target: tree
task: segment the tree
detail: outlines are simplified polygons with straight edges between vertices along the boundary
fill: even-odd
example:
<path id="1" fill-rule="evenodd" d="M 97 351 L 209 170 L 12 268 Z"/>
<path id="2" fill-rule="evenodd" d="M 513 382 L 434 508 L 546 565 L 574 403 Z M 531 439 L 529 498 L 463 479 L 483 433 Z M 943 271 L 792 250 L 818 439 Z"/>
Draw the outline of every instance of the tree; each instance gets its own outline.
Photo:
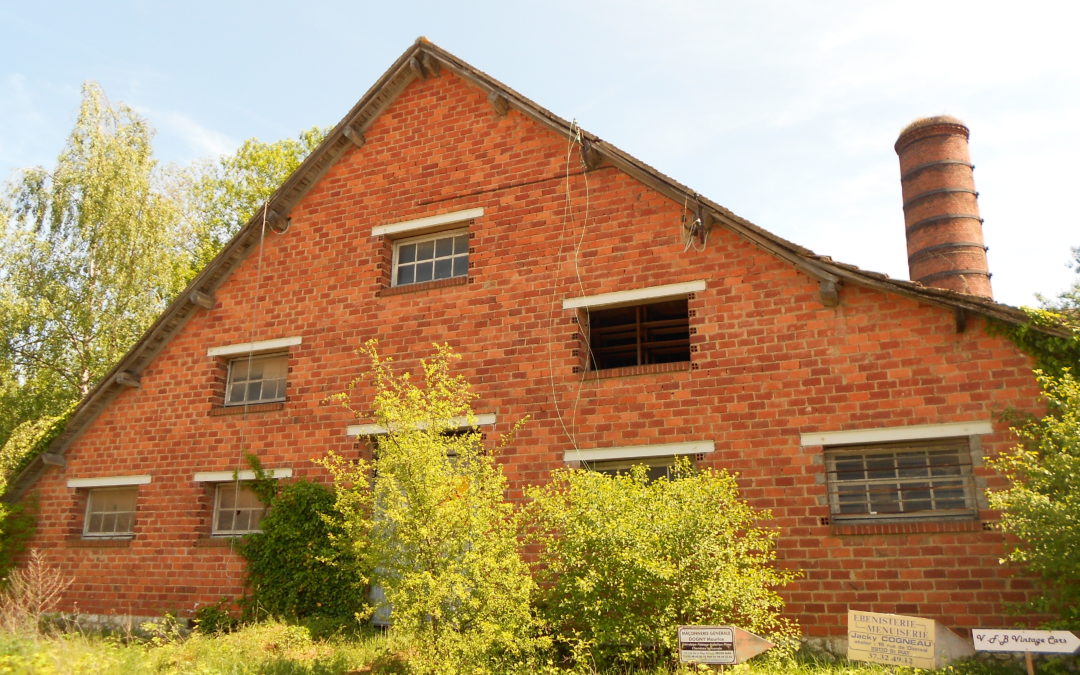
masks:
<path id="1" fill-rule="evenodd" d="M 247 139 L 235 153 L 197 166 L 188 172 L 179 191 L 183 195 L 196 242 L 196 266 L 200 268 L 212 259 L 223 246 L 293 172 L 306 157 L 325 137 L 327 130 L 318 126 L 303 131 L 295 138 L 266 143 L 254 138 Z"/>
<path id="2" fill-rule="evenodd" d="M 1036 611 L 1053 615 L 1062 628 L 1080 628 L 1080 382 L 1069 369 L 1061 374 L 1057 376 L 1035 371 L 1048 407 L 1047 415 L 1040 420 L 1030 421 L 1016 429 L 1022 443 L 1011 451 L 990 460 L 990 464 L 1010 480 L 1009 488 L 989 494 L 991 506 L 1002 511 L 1001 528 L 1018 539 L 1006 559 L 1022 566 L 1041 580 L 1041 592 L 1030 607 Z"/>
<path id="3" fill-rule="evenodd" d="M 191 275 L 190 257 L 177 235 L 180 213 L 175 203 L 159 190 L 151 145 L 152 131 L 145 121 L 127 106 L 111 104 L 96 84 L 85 84 L 79 116 L 54 169 L 35 168 L 26 171 L 12 188 L 0 242 L 0 443 L 21 423 L 32 418 L 58 413 L 72 401 L 84 396 L 142 333 Z"/>
<path id="4" fill-rule="evenodd" d="M 775 564 L 775 540 L 779 532 L 762 524 L 771 514 L 753 509 L 739 497 L 735 479 L 724 471 L 694 470 L 685 460 L 677 464 L 673 476 L 650 482 L 646 466 L 635 466 L 628 474 L 608 475 L 581 469 L 557 470 L 549 484 L 528 490 L 531 530 L 540 551 L 538 565 L 539 610 L 556 639 L 580 661 L 584 657 L 601 665 L 623 668 L 661 663 L 675 654 L 678 625 L 733 624 L 791 648 L 798 635 L 797 626 L 780 616 L 784 603 L 777 590 L 799 575 Z"/>
<path id="5" fill-rule="evenodd" d="M 450 362 L 458 357 L 446 346 L 438 346 L 432 358 L 421 361 L 422 383 L 413 383 L 409 373 L 395 373 L 391 361 L 380 356 L 373 341 L 361 351 L 370 359 L 374 420 L 387 431 L 375 437 L 374 462 L 348 462 L 334 455 L 325 462 L 333 475 L 348 546 L 364 564 L 360 574 L 370 571 L 372 580 L 382 588 L 392 613 L 393 631 L 413 636 L 423 646 L 412 665 L 458 673 L 455 666 L 522 662 L 534 631 L 529 602 L 533 582 L 522 559 L 511 506 L 505 499 L 506 480 L 492 452 L 488 452 L 478 431 L 458 429 L 453 419 L 474 420 L 470 402 L 475 398 L 463 376 L 450 374 Z M 335 398 L 355 413 L 357 409 L 349 393 Z"/>

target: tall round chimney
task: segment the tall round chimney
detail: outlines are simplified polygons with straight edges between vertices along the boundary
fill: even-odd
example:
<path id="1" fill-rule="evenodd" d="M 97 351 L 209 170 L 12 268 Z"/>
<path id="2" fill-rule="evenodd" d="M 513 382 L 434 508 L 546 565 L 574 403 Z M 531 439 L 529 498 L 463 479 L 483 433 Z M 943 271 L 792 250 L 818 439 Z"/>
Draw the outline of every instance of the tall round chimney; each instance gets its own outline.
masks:
<path id="1" fill-rule="evenodd" d="M 937 116 L 914 121 L 901 132 L 895 145 L 900 164 L 910 278 L 929 286 L 992 298 L 989 272 L 973 177 L 973 169 L 968 152 L 969 129 L 958 119 L 947 116 Z"/>

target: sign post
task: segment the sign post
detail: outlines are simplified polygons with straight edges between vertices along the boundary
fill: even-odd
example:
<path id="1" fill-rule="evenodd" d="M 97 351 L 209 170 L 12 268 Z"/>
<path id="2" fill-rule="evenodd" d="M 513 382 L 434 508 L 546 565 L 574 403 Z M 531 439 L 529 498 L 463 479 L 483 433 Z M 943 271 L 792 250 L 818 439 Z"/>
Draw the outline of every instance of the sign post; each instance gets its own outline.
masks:
<path id="1" fill-rule="evenodd" d="M 679 658 L 682 663 L 697 663 L 716 666 L 733 665 L 744 662 L 774 646 L 770 641 L 734 626 L 680 626 L 678 630 Z"/>
<path id="2" fill-rule="evenodd" d="M 972 639 L 976 651 L 1009 652 L 1024 652 L 1028 675 L 1035 675 L 1032 653 L 1050 653 L 1071 654 L 1080 650 L 1080 641 L 1074 633 L 1067 631 L 1054 631 L 1011 629 L 972 629 Z"/>

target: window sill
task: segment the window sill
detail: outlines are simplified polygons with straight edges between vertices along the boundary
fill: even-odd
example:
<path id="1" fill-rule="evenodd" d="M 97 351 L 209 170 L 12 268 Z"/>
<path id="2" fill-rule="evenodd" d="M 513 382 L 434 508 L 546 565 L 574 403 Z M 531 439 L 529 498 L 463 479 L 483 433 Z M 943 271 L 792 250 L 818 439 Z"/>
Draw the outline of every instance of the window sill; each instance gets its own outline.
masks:
<path id="1" fill-rule="evenodd" d="M 853 535 L 879 535 L 956 532 L 976 532 L 985 530 L 980 520 L 974 519 L 959 520 L 923 520 L 908 522 L 854 522 L 850 521 L 834 522 L 831 526 L 831 534 L 836 536 Z"/>
<path id="2" fill-rule="evenodd" d="M 215 406 L 210 409 L 207 416 L 221 416 L 236 415 L 248 413 L 255 413 L 282 410 L 285 406 L 285 401 L 277 401 L 245 405 Z"/>
<path id="3" fill-rule="evenodd" d="M 397 286 L 385 287 L 378 292 L 378 296 L 385 297 L 417 292 L 446 287 L 465 285 L 469 282 L 469 276 L 461 276 L 449 278 Z"/>
<path id="4" fill-rule="evenodd" d="M 85 537 L 77 535 L 68 538 L 67 542 L 67 546 L 71 548 L 124 548 L 129 547 L 134 536 L 112 537 Z"/>
<path id="5" fill-rule="evenodd" d="M 195 540 L 194 546 L 198 548 L 232 548 L 244 535 L 221 535 L 211 536 L 203 535 Z"/>
<path id="6" fill-rule="evenodd" d="M 650 364 L 588 371 L 584 373 L 586 379 L 604 379 L 661 373 L 691 371 L 691 361 L 681 361 L 668 363 Z"/>

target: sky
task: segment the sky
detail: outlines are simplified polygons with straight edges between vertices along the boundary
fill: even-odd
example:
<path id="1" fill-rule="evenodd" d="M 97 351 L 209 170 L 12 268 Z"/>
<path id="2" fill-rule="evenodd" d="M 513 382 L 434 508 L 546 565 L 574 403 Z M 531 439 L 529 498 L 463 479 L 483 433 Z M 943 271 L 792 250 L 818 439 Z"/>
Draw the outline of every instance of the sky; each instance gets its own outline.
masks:
<path id="1" fill-rule="evenodd" d="M 0 0 L 0 181 L 12 180 L 21 168 L 53 165 L 76 117 L 82 82 L 98 81 L 110 99 L 133 106 L 155 127 L 158 160 L 183 164 L 233 151 L 244 139 L 279 140 L 314 125 L 333 126 L 411 43 L 421 35 L 519 92 L 756 224 L 822 255 L 898 278 L 908 278 L 898 164 L 893 145 L 901 128 L 919 117 L 949 113 L 967 123 L 995 299 L 1013 305 L 1037 305 L 1036 294 L 1057 295 L 1078 278 L 1069 265 L 1072 247 L 1080 246 L 1080 211 L 1069 206 L 1080 182 L 1080 86 L 1080 3 L 1061 0 L 997 1 L 617 0 L 378 2 L 195 0 L 171 3 L 137 0 L 20 2 Z"/>

